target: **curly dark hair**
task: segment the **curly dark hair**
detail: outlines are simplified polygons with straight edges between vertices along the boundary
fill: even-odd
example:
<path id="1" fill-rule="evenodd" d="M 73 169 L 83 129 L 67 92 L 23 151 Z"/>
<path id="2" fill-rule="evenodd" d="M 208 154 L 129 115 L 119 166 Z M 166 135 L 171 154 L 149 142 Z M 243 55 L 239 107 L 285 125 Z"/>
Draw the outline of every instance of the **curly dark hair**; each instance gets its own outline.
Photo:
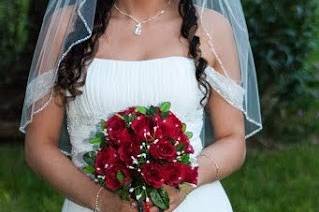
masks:
<path id="1" fill-rule="evenodd" d="M 87 40 L 73 47 L 61 62 L 58 72 L 58 78 L 55 87 L 57 91 L 65 96 L 68 101 L 83 93 L 78 88 L 84 85 L 86 76 L 85 67 L 92 59 L 97 47 L 97 41 L 99 37 L 103 35 L 108 25 L 111 14 L 111 10 L 116 0 L 97 0 L 97 4 L 92 36 Z M 204 71 L 208 64 L 206 59 L 202 57 L 202 53 L 200 48 L 200 38 L 195 34 L 198 29 L 198 18 L 195 6 L 192 0 L 180 0 L 178 7 L 178 11 L 183 20 L 180 31 L 183 38 L 187 39 L 189 43 L 188 57 L 193 58 L 196 66 L 196 78 L 199 83 L 198 85 L 203 93 L 202 88 L 204 88 L 204 96 L 200 102 L 202 106 L 206 97 L 209 97 L 211 87 L 206 80 L 206 75 Z M 71 95 L 66 97 L 63 90 L 67 90 Z M 200 87 L 200 85 L 204 86 Z"/>

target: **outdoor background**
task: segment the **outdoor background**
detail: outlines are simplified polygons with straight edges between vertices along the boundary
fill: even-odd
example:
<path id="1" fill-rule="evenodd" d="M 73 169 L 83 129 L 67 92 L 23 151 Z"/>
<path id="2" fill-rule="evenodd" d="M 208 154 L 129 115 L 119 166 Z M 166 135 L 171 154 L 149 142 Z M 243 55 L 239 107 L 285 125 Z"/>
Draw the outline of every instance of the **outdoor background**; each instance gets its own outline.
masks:
<path id="1" fill-rule="evenodd" d="M 319 9 L 319 0 L 272 0 L 268 1 L 254 0 L 245 0 L 243 3 L 257 67 L 264 128 L 258 135 L 247 141 L 249 148 L 246 162 L 241 170 L 222 181 L 231 201 L 235 212 L 274 212 L 281 211 L 319 212 L 319 59 Z M 20 115 L 32 54 L 41 24 L 47 1 L 43 0 L 0 0 L 0 144 L 0 212 L 41 211 L 55 212 L 61 209 L 63 197 L 58 193 L 39 176 L 29 169 L 24 161 L 23 142 L 23 136 L 18 130 Z"/>

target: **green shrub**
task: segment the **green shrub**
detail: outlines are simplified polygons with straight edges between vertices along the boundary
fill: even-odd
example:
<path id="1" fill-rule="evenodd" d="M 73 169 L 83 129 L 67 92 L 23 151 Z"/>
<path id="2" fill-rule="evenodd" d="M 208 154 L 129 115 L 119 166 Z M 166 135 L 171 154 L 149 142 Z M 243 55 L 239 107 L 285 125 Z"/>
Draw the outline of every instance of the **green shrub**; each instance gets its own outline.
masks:
<path id="1" fill-rule="evenodd" d="M 318 55 L 311 60 L 311 54 L 315 48 L 318 48 L 318 0 L 302 0 L 298 1 L 286 0 L 275 1 L 245 0 L 244 5 L 245 11 L 253 48 L 259 82 L 264 128 L 260 138 L 264 141 L 285 142 L 289 141 L 291 142 L 302 141 L 319 132 L 319 118 L 317 113 L 319 106 L 318 95 L 319 97 L 319 87 L 317 71 L 313 63 L 315 61 L 319 62 Z"/>
<path id="2" fill-rule="evenodd" d="M 28 33 L 27 28 L 28 24 L 28 20 L 29 0 L 21 0 L 17 1 L 0 1 L 0 38 L 1 36 L 0 45 L 0 53 L 1 57 L 0 64 L 1 69 L 0 72 L 0 82 L 6 84 L 10 83 L 12 78 L 12 74 L 19 68 L 15 66 L 15 62 L 24 50 L 27 43 L 28 37 Z"/>

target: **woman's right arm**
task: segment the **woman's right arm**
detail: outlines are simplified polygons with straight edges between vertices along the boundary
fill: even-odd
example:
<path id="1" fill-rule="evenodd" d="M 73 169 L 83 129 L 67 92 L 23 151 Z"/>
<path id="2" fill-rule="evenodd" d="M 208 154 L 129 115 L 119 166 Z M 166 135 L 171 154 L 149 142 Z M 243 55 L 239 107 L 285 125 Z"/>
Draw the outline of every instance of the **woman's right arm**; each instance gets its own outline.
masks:
<path id="1" fill-rule="evenodd" d="M 62 104 L 62 97 L 52 97 L 52 99 L 47 107 L 33 117 L 33 121 L 28 126 L 25 139 L 25 159 L 30 168 L 50 183 L 56 189 L 69 199 L 84 207 L 94 209 L 96 196 L 99 186 L 75 166 L 58 148 L 58 143 L 65 110 Z M 100 204 L 103 211 L 133 211 L 127 202 L 121 201 L 119 197 L 104 189 L 100 194 Z"/>

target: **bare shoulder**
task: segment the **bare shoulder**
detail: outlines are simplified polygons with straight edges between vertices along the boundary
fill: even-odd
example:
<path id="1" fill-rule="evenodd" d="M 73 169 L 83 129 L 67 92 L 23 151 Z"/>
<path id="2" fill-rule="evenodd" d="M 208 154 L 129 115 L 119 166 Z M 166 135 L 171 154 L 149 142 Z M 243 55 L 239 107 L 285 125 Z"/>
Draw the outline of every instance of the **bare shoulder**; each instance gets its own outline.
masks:
<path id="1" fill-rule="evenodd" d="M 53 9 L 53 11 L 49 10 L 47 16 L 52 20 L 50 21 L 59 22 L 60 24 L 59 28 L 61 27 L 65 28 L 69 25 L 70 19 L 71 21 L 74 17 L 75 10 L 77 10 L 77 7 L 73 4 L 69 4 L 71 5 L 66 5 L 62 7 Z"/>
<path id="2" fill-rule="evenodd" d="M 216 56 L 214 52 L 213 55 L 211 51 L 211 47 L 207 42 L 209 38 L 207 37 L 206 33 L 208 33 L 214 45 L 214 49 L 220 57 L 223 53 L 223 50 L 231 44 L 233 45 L 234 43 L 232 27 L 230 23 L 226 17 L 220 13 L 214 10 L 205 8 L 203 12 L 201 17 L 202 17 L 201 21 L 199 25 L 199 30 L 198 32 L 201 39 L 203 41 L 201 46 L 203 54 L 209 62 L 211 66 L 216 66 Z M 200 8 L 197 9 L 200 11 Z"/>
<path id="3" fill-rule="evenodd" d="M 222 14 L 217 11 L 210 9 L 205 8 L 202 15 L 202 24 L 205 28 L 210 34 L 214 34 L 216 36 L 221 35 L 219 36 L 232 35 L 232 28 L 230 23 L 228 19 Z"/>

